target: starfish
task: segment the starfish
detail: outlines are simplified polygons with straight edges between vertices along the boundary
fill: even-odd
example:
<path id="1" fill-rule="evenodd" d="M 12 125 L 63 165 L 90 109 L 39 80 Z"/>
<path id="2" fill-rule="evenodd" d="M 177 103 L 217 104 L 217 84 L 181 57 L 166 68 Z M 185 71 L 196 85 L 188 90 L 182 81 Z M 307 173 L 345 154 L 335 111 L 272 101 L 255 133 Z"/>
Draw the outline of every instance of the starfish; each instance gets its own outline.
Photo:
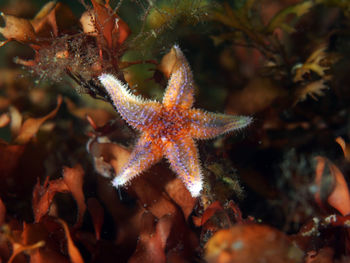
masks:
<path id="1" fill-rule="evenodd" d="M 102 74 L 99 78 L 113 102 L 116 109 L 125 121 L 135 129 L 142 133 L 132 152 L 129 160 L 112 182 L 115 187 L 125 186 L 133 178 L 147 169 L 165 156 L 168 160 L 172 169 L 181 179 L 193 197 L 199 196 L 203 186 L 202 172 L 195 140 L 200 139 L 209 139 L 234 130 L 240 129 L 250 124 L 253 118 L 246 116 L 237 116 L 213 113 L 192 107 L 194 100 L 194 83 L 191 70 L 185 56 L 176 44 L 171 51 L 176 57 L 176 62 L 174 63 L 162 103 L 156 101 L 146 100 L 139 96 L 133 95 L 127 85 L 123 83 L 110 74 Z"/>

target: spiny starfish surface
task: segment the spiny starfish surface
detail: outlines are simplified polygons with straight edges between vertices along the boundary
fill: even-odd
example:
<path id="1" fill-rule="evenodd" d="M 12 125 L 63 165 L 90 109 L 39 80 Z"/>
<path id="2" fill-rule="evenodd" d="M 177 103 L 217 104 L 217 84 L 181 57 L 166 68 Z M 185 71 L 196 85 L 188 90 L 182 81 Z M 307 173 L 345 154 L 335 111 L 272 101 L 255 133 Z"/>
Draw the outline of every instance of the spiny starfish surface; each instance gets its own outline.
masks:
<path id="1" fill-rule="evenodd" d="M 192 107 L 194 100 L 194 86 L 192 73 L 187 61 L 179 47 L 175 45 L 171 51 L 175 53 L 176 58 L 162 103 L 146 100 L 132 94 L 127 86 L 110 74 L 102 74 L 99 78 L 110 96 L 116 109 L 129 125 L 140 131 L 141 135 L 127 163 L 119 174 L 113 179 L 113 185 L 117 187 L 125 185 L 133 178 L 160 160 L 164 156 L 169 160 L 171 167 L 181 179 L 193 197 L 199 196 L 202 188 L 202 174 L 195 139 L 209 139 L 228 132 L 245 127 L 252 121 L 252 117 L 227 115 L 207 112 Z"/>

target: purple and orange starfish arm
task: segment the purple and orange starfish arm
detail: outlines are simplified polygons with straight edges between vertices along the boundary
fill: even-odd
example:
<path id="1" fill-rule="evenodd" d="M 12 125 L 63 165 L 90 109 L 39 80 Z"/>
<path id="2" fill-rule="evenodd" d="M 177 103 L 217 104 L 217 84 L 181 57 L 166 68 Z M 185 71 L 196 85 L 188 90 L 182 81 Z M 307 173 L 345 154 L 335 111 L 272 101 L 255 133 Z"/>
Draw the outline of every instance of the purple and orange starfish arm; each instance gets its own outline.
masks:
<path id="1" fill-rule="evenodd" d="M 165 94 L 163 98 L 163 105 L 167 108 L 171 108 L 177 106 L 187 109 L 191 108 L 193 104 L 194 100 L 194 85 L 193 76 L 191 70 L 187 61 L 184 55 L 178 46 L 174 45 L 170 52 L 167 56 L 175 56 L 176 60 L 171 70 L 171 74 Z"/>
<path id="2" fill-rule="evenodd" d="M 140 130 L 144 127 L 147 126 L 153 122 L 155 117 L 158 115 L 161 109 L 161 104 L 155 101 L 145 100 L 142 97 L 133 95 L 127 85 L 128 84 L 124 84 L 112 75 L 110 74 L 102 74 L 99 79 L 105 88 L 109 95 L 112 100 L 115 107 L 125 121 L 130 125 L 136 129 Z"/>
<path id="3" fill-rule="evenodd" d="M 192 138 L 188 135 L 182 135 L 180 139 L 174 140 L 170 140 L 165 143 L 165 154 L 170 163 L 171 167 L 177 174 L 181 179 L 193 197 L 199 196 L 202 189 L 203 182 L 202 179 L 202 175 L 199 158 L 196 145 Z"/>
<path id="4" fill-rule="evenodd" d="M 241 129 L 245 127 L 251 123 L 253 119 L 248 116 L 237 116 L 224 114 L 220 114 L 208 112 L 203 111 L 199 109 L 189 109 L 190 129 L 190 133 L 192 138 L 199 139 L 210 139 L 223 134 L 236 130 Z"/>
<path id="5" fill-rule="evenodd" d="M 121 172 L 116 176 L 112 182 L 113 186 L 118 187 L 126 185 L 131 180 L 142 172 L 146 170 L 151 166 L 159 161 L 163 157 L 162 152 L 158 149 L 159 147 L 153 143 L 153 141 L 149 139 L 147 135 L 143 134 L 138 141 L 138 142 L 133 150 L 129 159 L 125 166 L 123 167 Z"/>

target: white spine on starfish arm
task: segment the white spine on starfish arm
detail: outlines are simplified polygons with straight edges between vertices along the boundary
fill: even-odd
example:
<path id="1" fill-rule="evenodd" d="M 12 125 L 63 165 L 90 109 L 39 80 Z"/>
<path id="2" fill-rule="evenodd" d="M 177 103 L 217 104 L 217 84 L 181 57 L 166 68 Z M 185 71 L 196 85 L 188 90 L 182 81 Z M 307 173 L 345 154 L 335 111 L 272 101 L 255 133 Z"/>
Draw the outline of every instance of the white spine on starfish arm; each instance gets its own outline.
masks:
<path id="1" fill-rule="evenodd" d="M 196 197 L 200 196 L 202 188 L 203 188 L 203 182 L 201 177 L 200 176 L 200 180 L 197 181 L 190 185 L 187 185 L 187 187 L 189 191 L 190 192 L 192 197 Z"/>
<path id="2" fill-rule="evenodd" d="M 111 74 L 110 74 L 105 73 L 101 75 L 100 74 L 99 79 L 104 86 L 107 91 L 112 98 L 113 102 L 121 100 L 137 101 L 137 102 L 141 103 L 145 101 L 142 97 L 138 96 L 136 96 L 132 93 L 127 84 L 124 84 L 119 80 Z M 114 106 L 118 107 L 118 104 Z"/>
<path id="3" fill-rule="evenodd" d="M 131 178 L 129 178 L 126 176 L 124 175 L 130 173 L 130 168 L 128 168 L 121 174 L 115 175 L 117 176 L 113 179 L 112 184 L 114 187 L 118 188 L 118 187 L 127 185 Z"/>

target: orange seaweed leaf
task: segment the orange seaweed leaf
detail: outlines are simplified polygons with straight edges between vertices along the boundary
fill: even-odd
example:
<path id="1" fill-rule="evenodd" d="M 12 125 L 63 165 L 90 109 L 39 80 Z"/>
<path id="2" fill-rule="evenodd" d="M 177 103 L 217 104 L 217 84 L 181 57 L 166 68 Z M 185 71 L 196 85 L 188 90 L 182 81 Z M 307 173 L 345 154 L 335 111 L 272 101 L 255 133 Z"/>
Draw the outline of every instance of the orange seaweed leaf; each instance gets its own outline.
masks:
<path id="1" fill-rule="evenodd" d="M 130 30 L 127 24 L 115 14 L 107 2 L 104 6 L 100 4 L 95 0 L 91 0 L 94 8 L 95 14 L 95 25 L 99 32 L 101 32 L 107 43 L 108 47 L 112 49 L 115 44 L 122 44 L 130 34 Z"/>
<path id="2" fill-rule="evenodd" d="M 14 243 L 13 246 L 13 253 L 8 261 L 8 263 L 12 263 L 16 256 L 21 253 L 25 251 L 28 251 L 36 249 L 44 246 L 45 244 L 45 242 L 44 241 L 40 241 L 36 243 L 31 245 L 25 246 L 22 245 L 18 243 Z"/>
<path id="3" fill-rule="evenodd" d="M 32 205 L 34 213 L 35 218 L 35 222 L 39 222 L 42 217 L 47 213 L 50 207 L 54 197 L 57 192 L 66 193 L 71 193 L 76 201 L 78 206 L 78 212 L 77 225 L 81 224 L 83 216 L 85 212 L 86 208 L 85 200 L 82 189 L 83 183 L 83 178 L 84 172 L 81 166 L 79 164 L 72 168 L 64 167 L 63 172 L 63 178 L 55 180 L 49 181 L 47 178 L 42 187 L 39 182 L 36 185 L 33 192 L 33 196 Z"/>
<path id="4" fill-rule="evenodd" d="M 87 146 L 88 152 L 92 155 L 94 162 L 94 166 L 97 172 L 101 175 L 108 178 L 109 177 L 115 176 L 115 173 L 119 173 L 124 165 L 127 161 L 130 155 L 130 151 L 124 147 L 120 145 L 113 143 L 109 142 L 109 139 L 105 142 L 99 142 L 102 140 L 98 138 L 94 138 L 89 141 Z"/>
<path id="5" fill-rule="evenodd" d="M 8 113 L 4 113 L 0 115 L 0 128 L 7 126 L 10 123 L 11 119 Z"/>
<path id="6" fill-rule="evenodd" d="M 6 209 L 6 208 L 1 198 L 0 200 L 0 226 L 1 226 L 5 223 Z"/>
<path id="7" fill-rule="evenodd" d="M 100 240 L 101 234 L 101 230 L 104 220 L 104 212 L 103 208 L 97 200 L 98 199 L 93 198 L 89 198 L 87 202 L 87 206 L 88 210 L 89 211 L 92 218 L 93 223 L 95 231 L 96 239 L 99 240 Z"/>
<path id="8" fill-rule="evenodd" d="M 77 203 L 78 207 L 78 214 L 77 223 L 75 224 L 79 225 L 82 223 L 84 212 L 85 214 L 86 208 L 85 199 L 83 191 L 83 181 L 84 171 L 80 164 L 78 164 L 72 168 L 66 167 L 64 167 L 63 172 L 63 179 Z"/>
<path id="9" fill-rule="evenodd" d="M 0 32 L 7 40 L 0 42 L 0 46 L 1 46 L 12 40 L 24 43 L 29 43 L 33 48 L 37 49 L 40 47 L 37 43 L 45 41 L 43 37 L 50 37 L 53 35 L 57 37 L 59 29 L 63 29 L 76 24 L 76 20 L 72 12 L 69 7 L 61 3 L 56 3 L 56 1 L 50 1 L 38 12 L 34 19 L 30 20 L 9 15 L 0 12 L 0 15 L 3 19 L 5 23 L 5 27 L 0 27 Z"/>
<path id="10" fill-rule="evenodd" d="M 288 263 L 302 263 L 303 252 L 289 241 L 287 236 L 283 233 L 275 229 L 268 226 L 255 224 L 237 224 L 231 228 L 218 231 L 207 243 L 205 247 L 206 251 L 205 256 L 209 263 L 240 262 L 250 263 L 261 262 Z"/>
<path id="11" fill-rule="evenodd" d="M 20 159 L 23 154 L 25 150 L 26 145 L 10 145 L 6 142 L 0 140 L 0 177 L 3 181 L 9 173 L 10 174 L 15 170 L 17 166 L 20 161 Z"/>
<path id="12" fill-rule="evenodd" d="M 193 217 L 193 221 L 196 226 L 201 226 L 205 224 L 217 211 L 223 211 L 223 207 L 221 205 L 219 201 L 215 201 L 206 209 L 201 217 Z"/>
<path id="13" fill-rule="evenodd" d="M 31 22 L 35 31 L 36 35 L 42 37 L 49 37 L 53 35 L 57 37 L 59 34 L 59 29 L 61 30 L 65 28 L 72 26 L 77 22 L 75 17 L 69 7 L 62 3 L 60 3 L 55 1 L 51 1 L 44 5 Z"/>
<path id="14" fill-rule="evenodd" d="M 157 222 L 156 218 L 150 213 L 145 212 L 142 217 L 142 221 L 141 231 L 137 246 L 134 255 L 130 258 L 129 262 L 132 263 L 145 262 L 145 259 L 150 262 L 159 263 L 166 262 L 165 248 L 166 244 L 172 225 L 171 219 L 168 215 L 163 217 Z"/>
<path id="15" fill-rule="evenodd" d="M 318 156 L 314 158 L 317 160 L 316 170 L 315 183 L 318 187 L 318 190 L 315 194 L 315 198 L 318 204 L 322 206 L 322 184 L 327 183 L 329 186 L 329 181 L 327 177 L 331 177 L 332 183 L 331 182 L 332 189 L 330 193 L 327 197 L 327 203 L 339 211 L 342 215 L 346 215 L 350 213 L 350 194 L 348 186 L 346 181 L 340 169 L 325 157 Z"/>
<path id="16" fill-rule="evenodd" d="M 17 108 L 13 106 L 10 106 L 9 109 L 9 113 L 11 121 L 10 124 L 10 128 L 12 136 L 13 137 L 19 136 L 18 135 L 22 125 L 23 118 L 21 114 Z"/>
<path id="17" fill-rule="evenodd" d="M 169 78 L 171 74 L 175 71 L 174 66 L 175 68 L 177 61 L 178 63 L 178 59 L 176 55 L 176 51 L 175 49 L 171 49 L 166 55 L 164 55 L 160 63 L 157 67 L 165 76 L 167 78 Z"/>
<path id="18" fill-rule="evenodd" d="M 47 213 L 51 205 L 52 201 L 54 197 L 57 192 L 67 192 L 68 188 L 66 184 L 65 185 L 62 178 L 55 180 L 49 182 L 48 178 L 47 177 L 43 185 L 41 186 L 39 180 L 37 183 L 34 188 L 33 193 L 32 206 L 35 219 L 35 222 L 40 222 L 41 218 Z"/>
<path id="19" fill-rule="evenodd" d="M 40 127 L 43 123 L 49 119 L 54 117 L 57 113 L 59 109 L 62 102 L 62 98 L 60 95 L 57 100 L 57 105 L 55 109 L 47 115 L 41 118 L 30 118 L 25 121 L 20 129 L 18 136 L 15 138 L 14 142 L 17 144 L 25 144 L 29 142 L 38 131 Z"/>
<path id="20" fill-rule="evenodd" d="M 5 228 L 5 234 L 6 238 L 12 245 L 12 249 L 13 251 L 11 256 L 8 261 L 8 263 L 10 263 L 14 261 L 14 260 L 17 256 L 18 255 L 23 252 L 29 253 L 38 248 L 45 246 L 45 241 L 40 238 L 42 237 L 38 235 L 39 241 L 35 241 L 31 239 L 33 232 L 31 227 L 24 223 L 23 230 L 21 237 L 17 236 L 15 232 L 12 232 L 10 228 L 7 225 Z"/>
<path id="21" fill-rule="evenodd" d="M 184 215 L 185 219 L 189 219 L 188 218 L 192 212 L 197 200 L 196 198 L 193 198 L 183 183 L 179 178 L 175 178 L 167 183 L 165 186 L 165 190 L 169 197 L 181 208 Z"/>
<path id="22" fill-rule="evenodd" d="M 67 99 L 64 100 L 69 111 L 75 116 L 79 118 L 83 119 L 89 116 L 89 118 L 93 120 L 93 123 L 100 127 L 104 125 L 116 116 L 115 111 L 112 112 L 105 109 L 88 107 L 77 107 L 71 100 Z"/>
<path id="23" fill-rule="evenodd" d="M 32 43 L 36 41 L 36 37 L 33 26 L 32 25 L 29 20 L 9 15 L 3 14 L 5 13 L 0 12 L 0 16 L 1 16 L 5 24 L 5 26 L 4 27 L 0 27 L 0 33 L 8 40 L 0 42 L 0 47 L 12 40 L 15 40 L 19 42 L 26 43 Z"/>
<path id="24" fill-rule="evenodd" d="M 342 149 L 342 150 L 344 154 L 345 159 L 348 161 L 350 161 L 350 148 L 349 146 L 342 137 L 337 137 L 335 141 L 339 144 Z"/>
<path id="25" fill-rule="evenodd" d="M 63 220 L 59 219 L 57 219 L 61 224 L 63 227 L 67 240 L 68 252 L 72 263 L 84 263 L 83 259 L 78 249 L 75 245 L 71 237 L 70 232 L 67 225 Z"/>
<path id="26" fill-rule="evenodd" d="M 333 263 L 334 251 L 332 248 L 328 247 L 323 247 L 325 248 L 322 248 L 318 251 L 317 252 L 313 250 L 308 252 L 305 261 L 305 263 Z"/>

